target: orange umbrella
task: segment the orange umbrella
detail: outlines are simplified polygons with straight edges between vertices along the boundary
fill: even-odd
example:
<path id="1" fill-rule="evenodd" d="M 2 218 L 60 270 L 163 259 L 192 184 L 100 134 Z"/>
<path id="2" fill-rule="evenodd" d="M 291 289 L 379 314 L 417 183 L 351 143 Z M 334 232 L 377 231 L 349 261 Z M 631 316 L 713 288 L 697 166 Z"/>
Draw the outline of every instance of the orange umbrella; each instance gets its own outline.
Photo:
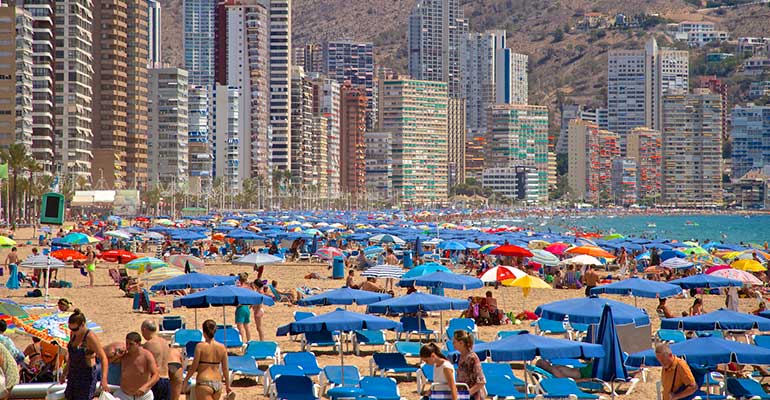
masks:
<path id="1" fill-rule="evenodd" d="M 70 249 L 62 249 L 51 252 L 50 256 L 65 262 L 79 260 L 85 260 L 87 257 L 82 253 L 78 251 Z"/>
<path id="2" fill-rule="evenodd" d="M 99 257 L 106 261 L 111 262 L 116 262 L 121 264 L 125 264 L 137 258 L 135 254 L 125 250 L 110 250 L 100 253 Z"/>
<path id="3" fill-rule="evenodd" d="M 589 255 L 595 257 L 610 259 L 614 259 L 616 257 L 608 252 L 598 247 L 594 246 L 578 246 L 571 248 L 567 249 L 565 252 L 572 254 L 580 254 Z"/>
<path id="4" fill-rule="evenodd" d="M 219 241 L 224 241 L 225 239 L 225 234 L 223 233 L 216 233 L 212 235 L 212 240 Z"/>

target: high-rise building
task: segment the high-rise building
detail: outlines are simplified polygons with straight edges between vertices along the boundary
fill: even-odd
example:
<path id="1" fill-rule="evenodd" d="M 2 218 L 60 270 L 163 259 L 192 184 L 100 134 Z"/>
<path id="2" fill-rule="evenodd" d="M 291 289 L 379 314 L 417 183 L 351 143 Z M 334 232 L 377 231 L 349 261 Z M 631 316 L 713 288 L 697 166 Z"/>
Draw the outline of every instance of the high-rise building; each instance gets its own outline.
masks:
<path id="1" fill-rule="evenodd" d="M 239 178 L 240 152 L 241 145 L 239 128 L 241 115 L 240 110 L 240 92 L 238 88 L 221 85 L 216 85 L 209 97 L 209 109 L 211 113 L 209 117 L 209 134 L 214 140 L 213 158 L 214 162 L 214 178 L 222 181 L 225 191 L 233 192 L 238 190 L 242 182 Z"/>
<path id="2" fill-rule="evenodd" d="M 437 81 L 446 82 L 448 86 L 448 95 L 452 98 L 462 97 L 461 74 L 461 43 L 465 38 L 468 28 L 468 21 L 465 19 L 460 0 L 419 0 L 412 9 L 409 17 L 408 38 L 408 70 L 411 77 L 416 80 Z"/>
<path id="3" fill-rule="evenodd" d="M 291 120 L 291 168 L 292 182 L 298 189 L 308 188 L 312 185 L 313 173 L 313 130 L 313 88 L 312 83 L 301 67 L 295 66 L 292 68 L 291 91 L 290 95 L 292 113 Z"/>
<path id="4" fill-rule="evenodd" d="M 722 117 L 723 125 L 723 141 L 727 140 L 729 132 L 728 127 L 729 116 L 728 114 L 730 109 L 727 102 L 728 97 L 727 84 L 715 76 L 700 76 L 696 82 L 696 87 L 708 89 L 713 93 L 720 96 L 722 103 L 722 109 L 723 113 Z"/>
<path id="5" fill-rule="evenodd" d="M 292 59 L 295 66 L 301 66 L 307 74 L 316 73 L 322 73 L 324 70 L 324 50 L 321 44 L 316 43 L 304 44 L 306 45 L 298 46 L 293 48 L 293 55 Z"/>
<path id="6" fill-rule="evenodd" d="M 760 169 L 770 164 L 770 106 L 758 106 L 751 103 L 744 106 L 735 106 L 732 111 L 732 178 L 736 180 L 741 178 L 749 171 L 753 169 Z"/>
<path id="7" fill-rule="evenodd" d="M 637 177 L 636 184 L 638 188 L 639 196 L 640 200 L 647 198 L 654 201 L 660 196 L 661 184 L 662 139 L 659 131 L 641 127 L 632 129 L 628 134 L 627 139 L 627 153 L 626 158 L 636 162 Z"/>
<path id="8" fill-rule="evenodd" d="M 188 181 L 189 158 L 188 151 L 188 71 L 173 67 L 149 69 L 150 80 L 148 106 L 149 124 L 148 145 L 149 163 L 149 183 L 153 186 L 160 185 L 163 189 L 180 188 Z"/>
<path id="9" fill-rule="evenodd" d="M 496 77 L 495 82 L 496 88 L 495 95 L 497 104 L 528 104 L 528 55 L 520 54 L 514 52 L 509 48 L 496 48 Z"/>
<path id="10" fill-rule="evenodd" d="M 93 157 L 92 174 L 100 189 L 145 187 L 147 176 L 147 43 L 147 11 L 143 0 L 97 0 L 94 9 L 93 37 L 94 73 L 92 130 Z"/>
<path id="11" fill-rule="evenodd" d="M 529 203 L 537 203 L 541 201 L 542 197 L 537 168 L 529 166 L 516 166 L 514 167 L 500 167 L 488 168 L 483 171 L 482 180 L 482 186 L 508 198 Z"/>
<path id="12" fill-rule="evenodd" d="M 580 104 L 565 104 L 563 102 L 560 106 L 561 121 L 560 122 L 560 132 L 555 149 L 557 154 L 568 154 L 568 146 L 569 122 L 575 119 L 582 119 L 580 116 L 584 106 Z"/>
<path id="13" fill-rule="evenodd" d="M 94 4 L 91 0 L 56 0 L 55 35 L 56 44 L 55 71 L 56 75 L 55 88 L 55 154 L 60 173 L 67 180 L 83 179 L 87 182 L 91 182 L 92 174 L 92 117 L 93 83 L 92 30 Z"/>
<path id="14" fill-rule="evenodd" d="M 33 76 L 32 95 L 32 156 L 45 173 L 55 173 L 54 150 L 54 88 L 56 76 L 55 71 L 55 49 L 57 44 L 54 39 L 54 14 L 55 0 L 36 0 L 19 4 L 32 15 L 32 32 L 33 36 L 32 49 Z"/>
<path id="15" fill-rule="evenodd" d="M 663 106 L 664 113 L 662 139 L 663 148 L 662 173 L 662 203 L 681 207 L 694 207 L 717 206 L 722 204 L 722 176 L 721 172 L 722 154 L 722 120 L 721 99 L 719 95 L 713 94 L 708 89 L 696 89 L 692 94 L 680 95 L 668 95 L 664 97 Z"/>
<path id="16" fill-rule="evenodd" d="M 448 132 L 447 142 L 448 148 L 448 189 L 465 182 L 465 144 L 466 140 L 465 105 L 465 99 L 459 98 L 450 98 L 448 102 L 447 114 L 448 120 L 447 132 Z"/>
<path id="17" fill-rule="evenodd" d="M 161 5 L 159 0 L 148 0 L 148 43 L 149 47 L 148 54 L 148 67 L 153 68 L 160 65 L 162 62 L 162 32 Z"/>
<path id="18" fill-rule="evenodd" d="M 239 92 L 239 116 L 239 163 L 238 174 L 241 181 L 250 177 L 262 176 L 265 180 L 269 176 L 268 165 L 269 85 L 268 67 L 269 59 L 268 36 L 269 31 L 267 9 L 255 0 L 223 0 L 217 5 L 216 16 L 215 76 L 217 84 L 237 88 Z"/>
<path id="19" fill-rule="evenodd" d="M 350 81 L 352 85 L 364 89 L 367 100 L 367 130 L 372 130 L 377 125 L 376 116 L 377 118 L 374 76 L 374 51 L 372 42 L 358 42 L 348 39 L 329 41 L 323 48 L 323 72 L 330 78 L 334 79 L 340 84 Z"/>
<path id="20" fill-rule="evenodd" d="M 541 201 L 546 201 L 548 192 L 548 107 L 541 106 L 517 104 L 499 104 L 491 107 L 488 111 L 488 131 L 486 141 L 486 168 L 498 168 L 533 167 L 537 169 L 538 183 L 538 193 Z"/>
<path id="21" fill-rule="evenodd" d="M 212 188 L 213 165 L 213 137 L 209 131 L 209 92 L 206 87 L 196 86 L 188 86 L 188 146 L 189 186 L 191 194 L 208 193 Z"/>
<path id="22" fill-rule="evenodd" d="M 611 50 L 608 57 L 608 129 L 621 135 L 622 149 L 625 149 L 625 136 L 632 128 L 643 127 L 660 130 L 662 119 L 662 97 L 667 94 L 685 94 L 689 87 L 688 52 L 669 49 L 659 49 L 654 38 L 650 38 L 643 50 Z"/>
<path id="23" fill-rule="evenodd" d="M 218 0 L 183 0 L 183 7 L 183 32 L 184 68 L 188 71 L 190 84 L 196 86 L 213 86 L 215 81 L 215 42 L 216 26 L 215 11 Z"/>
<path id="24" fill-rule="evenodd" d="M 367 196 L 370 201 L 388 201 L 392 200 L 392 182 L 393 166 L 392 135 L 388 132 L 365 132 L 365 141 L 366 155 L 365 159 L 366 167 L 366 190 Z"/>
<path id="25" fill-rule="evenodd" d="M 328 158 L 324 161 L 325 171 L 320 171 L 327 176 L 328 185 L 327 190 L 323 195 L 332 198 L 338 197 L 340 190 L 340 92 L 340 86 L 336 80 L 325 78 L 317 74 L 313 74 L 312 78 L 313 88 L 313 114 L 317 117 L 323 117 L 327 125 L 325 131 L 327 148 L 326 153 Z"/>
<path id="26" fill-rule="evenodd" d="M 259 0 L 267 9 L 269 21 L 269 35 L 268 39 L 269 47 L 269 113 L 272 138 L 270 142 L 269 157 L 271 172 L 276 170 L 287 171 L 291 169 L 291 151 L 292 145 L 291 140 L 292 114 L 290 97 L 292 76 L 291 5 L 291 0 Z"/>
<path id="27" fill-rule="evenodd" d="M 636 161 L 632 159 L 624 158 L 617 158 L 612 161 L 611 179 L 612 193 L 615 205 L 627 207 L 637 202 L 638 198 L 638 194 L 637 179 L 638 175 Z"/>
<path id="28" fill-rule="evenodd" d="M 569 123 L 568 170 L 568 183 L 572 193 L 577 197 L 596 204 L 602 201 L 610 200 L 612 191 L 611 184 L 612 161 L 620 156 L 619 137 L 616 133 L 599 129 L 598 125 L 579 119 L 575 119 Z"/>
<path id="29" fill-rule="evenodd" d="M 340 89 L 341 102 L 340 107 L 340 189 L 343 194 L 349 194 L 356 197 L 366 192 L 366 150 L 365 143 L 366 121 L 366 110 L 368 102 L 364 89 L 353 85 L 349 82 L 345 82 Z"/>
<path id="30" fill-rule="evenodd" d="M 325 196 L 328 192 L 329 177 L 328 174 L 328 152 L 329 148 L 328 144 L 327 121 L 325 117 L 314 113 L 312 117 L 311 134 L 312 134 L 311 181 L 309 188 L 314 191 L 316 197 Z"/>
<path id="31" fill-rule="evenodd" d="M 423 203 L 444 202 L 448 195 L 447 180 L 447 109 L 448 97 L 447 84 L 443 82 L 403 79 L 381 80 L 379 91 L 379 122 L 382 130 L 393 134 L 393 189 L 396 203 Z"/>
<path id="32" fill-rule="evenodd" d="M 471 179 L 475 179 L 477 182 L 481 180 L 483 171 L 485 166 L 485 159 L 486 137 L 487 136 L 477 135 L 474 137 L 467 138 L 466 147 L 466 159 L 465 163 L 466 167 L 466 180 Z"/>
<path id="33" fill-rule="evenodd" d="M 32 87 L 33 66 L 32 51 L 32 17 L 30 13 L 21 8 L 5 4 L 0 4 L 0 37 L 7 39 L 0 41 L 0 147 L 5 147 L 15 143 L 22 143 L 28 151 L 32 146 L 32 128 L 33 124 Z"/>
<path id="34" fill-rule="evenodd" d="M 506 34 L 504 30 L 492 30 L 482 33 L 472 32 L 467 34 L 461 44 L 461 51 L 463 63 L 461 69 L 463 89 L 466 102 L 466 126 L 469 134 L 474 138 L 477 133 L 486 133 L 487 115 L 487 108 L 495 102 L 496 79 L 496 50 L 506 48 Z"/>

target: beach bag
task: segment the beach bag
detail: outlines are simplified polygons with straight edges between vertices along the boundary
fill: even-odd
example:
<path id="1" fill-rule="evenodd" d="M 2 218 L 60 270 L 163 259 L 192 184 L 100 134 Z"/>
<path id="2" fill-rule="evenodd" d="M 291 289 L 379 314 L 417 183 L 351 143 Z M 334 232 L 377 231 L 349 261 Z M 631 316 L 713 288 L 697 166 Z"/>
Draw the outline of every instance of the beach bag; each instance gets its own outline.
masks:
<path id="1" fill-rule="evenodd" d="M 117 398 L 108 392 L 106 391 L 102 391 L 98 399 L 99 400 L 118 400 Z"/>

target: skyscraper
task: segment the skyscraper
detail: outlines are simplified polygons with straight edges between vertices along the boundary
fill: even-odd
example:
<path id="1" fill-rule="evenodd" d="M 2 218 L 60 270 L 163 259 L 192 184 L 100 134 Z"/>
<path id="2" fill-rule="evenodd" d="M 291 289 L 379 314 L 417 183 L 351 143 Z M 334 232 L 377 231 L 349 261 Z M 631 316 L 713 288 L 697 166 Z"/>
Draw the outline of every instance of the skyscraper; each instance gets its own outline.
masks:
<path id="1" fill-rule="evenodd" d="M 340 107 L 340 187 L 342 194 L 350 194 L 355 197 L 365 193 L 366 187 L 366 161 L 365 157 L 366 153 L 365 142 L 367 97 L 364 89 L 353 85 L 349 82 L 345 82 L 340 89 L 341 102 Z"/>
<path id="2" fill-rule="evenodd" d="M 316 197 L 325 196 L 328 192 L 329 179 L 328 170 L 328 152 L 329 148 L 328 143 L 327 120 L 324 116 L 317 114 L 313 114 L 312 119 L 311 132 L 312 136 L 311 161 L 311 182 L 309 187 Z"/>
<path id="3" fill-rule="evenodd" d="M 324 51 L 323 46 L 317 43 L 311 43 L 301 46 L 293 47 L 293 61 L 294 65 L 303 67 L 307 74 L 316 73 L 320 73 L 324 71 Z"/>
<path id="4" fill-rule="evenodd" d="M 216 85 L 209 97 L 208 109 L 210 110 L 208 131 L 213 140 L 214 178 L 222 181 L 224 190 L 228 192 L 234 192 L 239 189 L 241 182 L 239 178 L 240 152 L 239 150 L 241 146 L 239 133 L 240 119 L 242 115 L 240 111 L 240 92 L 237 88 L 224 85 Z"/>
<path id="5" fill-rule="evenodd" d="M 548 188 L 548 111 L 546 107 L 542 106 L 515 104 L 498 104 L 491 107 L 488 112 L 488 132 L 486 136 L 485 169 L 494 168 L 535 167 L 538 179 L 538 194 L 541 201 L 547 200 Z"/>
<path id="6" fill-rule="evenodd" d="M 333 198 L 337 197 L 340 192 L 340 117 L 341 97 L 340 86 L 336 80 L 323 77 L 318 74 L 312 74 L 313 94 L 313 111 L 314 117 L 323 117 L 327 125 L 325 129 L 327 151 L 326 149 L 327 158 L 324 162 L 325 167 L 325 171 L 320 171 L 327 176 L 328 185 L 326 193 L 321 194 Z"/>
<path id="7" fill-rule="evenodd" d="M 627 207 L 637 202 L 638 196 L 637 177 L 638 179 L 637 165 L 635 160 L 626 158 L 618 158 L 612 160 L 611 173 L 612 195 L 614 200 L 614 204 Z"/>
<path id="8" fill-rule="evenodd" d="M 627 140 L 627 158 L 635 161 L 638 177 L 636 182 L 641 200 L 647 198 L 655 201 L 660 195 L 662 175 L 661 176 L 662 146 L 661 132 L 642 127 L 633 129 L 628 133 Z"/>
<path id="9" fill-rule="evenodd" d="M 466 140 L 465 105 L 465 99 L 459 98 L 450 98 L 448 101 L 447 115 L 448 119 L 447 134 L 448 157 L 447 161 L 448 171 L 448 189 L 456 185 L 465 183 L 465 144 Z"/>
<path id="10" fill-rule="evenodd" d="M 217 0 L 184 0 L 183 26 L 184 30 L 183 46 L 184 54 L 184 69 L 188 71 L 190 85 L 199 86 L 213 86 L 215 81 L 215 43 L 213 39 L 216 33 L 215 12 Z"/>
<path id="11" fill-rule="evenodd" d="M 687 207 L 719 206 L 722 202 L 722 176 L 721 172 L 722 154 L 722 120 L 721 99 L 719 95 L 713 94 L 708 89 L 696 89 L 693 94 L 668 95 L 663 98 L 663 130 L 662 134 L 663 148 L 662 172 L 663 176 L 662 191 L 662 202 L 671 205 Z"/>
<path id="12" fill-rule="evenodd" d="M 620 156 L 619 137 L 616 133 L 600 129 L 597 125 L 587 121 L 576 119 L 569 123 L 568 183 L 573 195 L 597 205 L 602 200 L 609 200 L 612 192 L 611 182 L 612 174 L 612 161 Z"/>
<path id="13" fill-rule="evenodd" d="M 416 80 L 437 81 L 447 82 L 449 98 L 462 97 L 461 76 L 461 43 L 465 38 L 468 28 L 468 23 L 464 16 L 460 0 L 419 0 L 413 8 L 409 17 L 408 38 L 408 70 L 411 77 Z"/>
<path id="14" fill-rule="evenodd" d="M 370 200 L 379 201 L 388 201 L 392 199 L 392 174 L 393 170 L 392 149 L 392 135 L 388 132 L 365 132 L 365 140 L 366 188 L 367 196 Z"/>
<path id="15" fill-rule="evenodd" d="M 311 81 L 304 72 L 303 67 L 293 66 L 292 71 L 290 99 L 292 113 L 291 120 L 291 154 L 290 152 L 292 182 L 297 189 L 308 188 L 312 185 L 313 160 L 312 156 L 313 140 L 313 90 Z"/>
<path id="16" fill-rule="evenodd" d="M 17 143 L 22 143 L 29 152 L 32 148 L 33 126 L 33 107 L 32 103 L 33 95 L 33 21 L 31 13 L 19 7 L 15 7 L 15 81 L 16 85 L 15 90 L 16 97 L 15 106 L 15 139 Z"/>
<path id="17" fill-rule="evenodd" d="M 428 203 L 445 201 L 448 192 L 447 183 L 447 107 L 448 99 L 447 84 L 442 82 L 402 79 L 380 81 L 379 119 L 381 130 L 393 133 L 393 191 L 398 203 Z"/>
<path id="18" fill-rule="evenodd" d="M 374 81 L 374 61 L 373 42 L 358 42 L 346 39 L 327 42 L 323 49 L 323 72 L 329 77 L 336 80 L 340 84 L 350 81 L 352 85 L 363 88 L 367 97 L 367 130 L 372 130 L 376 125 L 376 99 L 374 93 L 375 86 Z"/>
<path id="19" fill-rule="evenodd" d="M 161 5 L 159 0 L 148 0 L 149 9 L 148 24 L 148 42 L 149 46 L 148 57 L 148 66 L 152 68 L 160 65 L 162 61 L 162 33 Z"/>
<path id="20" fill-rule="evenodd" d="M 144 187 L 147 177 L 147 42 L 147 13 L 143 0 L 99 0 L 95 3 L 93 31 L 93 51 L 95 62 L 93 97 L 93 161 L 92 170 L 94 178 L 106 189 Z"/>
<path id="21" fill-rule="evenodd" d="M 23 143 L 26 149 L 31 149 L 32 141 L 32 20 L 30 13 L 12 5 L 0 4 L 0 36 L 7 39 L 0 41 L 0 147 L 6 147 L 15 143 Z"/>
<path id="22" fill-rule="evenodd" d="M 632 128 L 643 127 L 660 130 L 662 114 L 661 109 L 663 95 L 670 94 L 683 94 L 689 89 L 688 52 L 668 49 L 659 49 L 654 38 L 650 38 L 643 50 L 611 50 L 608 57 L 608 129 L 620 135 L 622 149 L 625 149 L 625 136 Z"/>
<path id="23" fill-rule="evenodd" d="M 498 48 L 496 51 L 495 79 L 496 91 L 496 104 L 528 104 L 528 55 L 520 54 L 514 52 L 509 48 Z"/>
<path id="24" fill-rule="evenodd" d="M 729 132 L 727 127 L 729 107 L 727 102 L 728 98 L 727 84 L 723 80 L 718 78 L 715 76 L 699 76 L 695 86 L 701 88 L 709 89 L 712 93 L 720 95 L 722 103 L 722 108 L 723 114 L 722 118 L 723 122 L 723 135 L 724 133 L 723 141 L 727 140 Z"/>
<path id="25" fill-rule="evenodd" d="M 461 70 L 464 95 L 466 102 L 466 127 L 469 135 L 474 136 L 478 133 L 485 133 L 487 125 L 487 108 L 496 101 L 496 58 L 497 50 L 506 47 L 506 33 L 502 29 L 480 33 L 473 32 L 467 34 L 462 42 L 461 51 L 463 63 Z"/>
<path id="26" fill-rule="evenodd" d="M 55 141 L 56 159 L 61 175 L 67 180 L 83 179 L 87 182 L 91 182 L 92 160 L 92 98 L 93 70 L 92 44 L 93 2 L 89 0 L 56 0 L 55 30 L 56 46 L 55 71 L 57 78 L 55 85 Z"/>
<path id="27" fill-rule="evenodd" d="M 196 86 L 188 86 L 188 156 L 190 192 L 194 194 L 204 193 L 210 191 L 212 183 L 213 169 L 213 137 L 210 133 L 209 126 L 209 92 L 206 87 Z"/>
<path id="28" fill-rule="evenodd" d="M 291 169 L 291 136 L 292 114 L 290 97 L 292 73 L 291 8 L 291 0 L 260 0 L 268 11 L 269 25 L 269 89 L 270 93 L 269 108 L 270 123 L 272 135 L 269 152 L 269 159 L 273 170 L 279 170 L 286 171 Z"/>
<path id="29" fill-rule="evenodd" d="M 770 164 L 770 106 L 758 106 L 750 103 L 744 106 L 735 106 L 732 111 L 732 178 L 735 180 L 739 179 L 752 169 L 760 169 Z"/>
<path id="30" fill-rule="evenodd" d="M 149 175 L 148 180 L 151 185 L 161 185 L 164 189 L 179 188 L 188 181 L 189 158 L 188 149 L 188 75 L 185 70 L 173 67 L 149 69 L 150 80 L 148 105 L 149 125 L 148 143 L 149 163 Z"/>

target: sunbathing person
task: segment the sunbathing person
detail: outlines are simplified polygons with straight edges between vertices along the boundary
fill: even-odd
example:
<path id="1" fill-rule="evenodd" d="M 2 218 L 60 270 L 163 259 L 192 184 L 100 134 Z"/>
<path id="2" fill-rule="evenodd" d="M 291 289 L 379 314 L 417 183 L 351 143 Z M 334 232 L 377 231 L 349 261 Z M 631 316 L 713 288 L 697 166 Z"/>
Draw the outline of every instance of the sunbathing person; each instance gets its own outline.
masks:
<path id="1" fill-rule="evenodd" d="M 592 361 L 586 362 L 584 366 L 579 368 L 575 368 L 566 366 L 554 365 L 548 361 L 541 358 L 536 362 L 536 366 L 550 373 L 557 378 L 571 378 L 575 380 L 587 380 L 592 378 Z"/>
<path id="2" fill-rule="evenodd" d="M 370 277 L 366 279 L 366 281 L 361 284 L 360 289 L 361 290 L 380 293 L 385 293 L 385 289 L 376 284 L 376 278 Z"/>
<path id="3" fill-rule="evenodd" d="M 292 304 L 295 304 L 298 300 L 302 298 L 302 294 L 295 290 L 290 290 L 285 292 L 278 290 L 278 283 L 275 279 L 271 283 L 273 288 L 278 295 L 282 297 L 284 296 L 288 298 Z"/>

